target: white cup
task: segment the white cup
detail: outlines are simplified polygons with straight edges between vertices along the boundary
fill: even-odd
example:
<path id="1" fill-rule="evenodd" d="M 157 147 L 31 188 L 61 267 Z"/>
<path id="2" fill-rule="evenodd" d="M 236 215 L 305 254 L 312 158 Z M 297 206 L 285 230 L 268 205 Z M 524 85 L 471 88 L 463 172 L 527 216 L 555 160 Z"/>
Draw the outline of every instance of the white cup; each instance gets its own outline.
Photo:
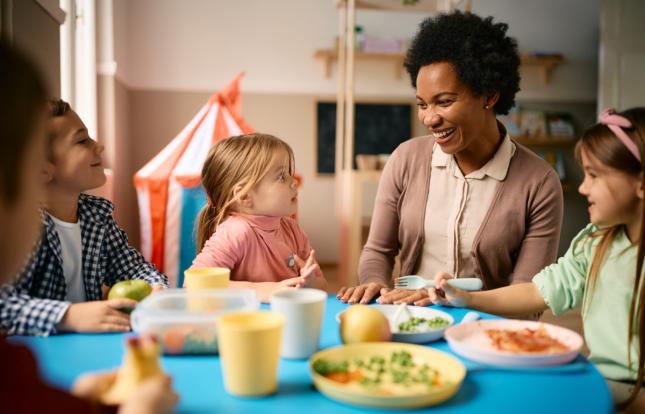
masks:
<path id="1" fill-rule="evenodd" d="M 327 293 L 322 290 L 307 288 L 278 291 L 271 296 L 271 310 L 283 315 L 285 320 L 280 355 L 285 358 L 294 359 L 302 359 L 307 358 L 318 350 L 322 319 L 324 312 L 324 308 L 327 297 Z"/>

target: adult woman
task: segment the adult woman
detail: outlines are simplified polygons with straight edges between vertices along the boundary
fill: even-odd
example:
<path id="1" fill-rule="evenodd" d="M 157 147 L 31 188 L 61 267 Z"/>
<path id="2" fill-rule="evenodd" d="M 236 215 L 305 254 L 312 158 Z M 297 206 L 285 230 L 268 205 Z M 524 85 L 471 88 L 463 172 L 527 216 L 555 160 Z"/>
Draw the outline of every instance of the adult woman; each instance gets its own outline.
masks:
<path id="1" fill-rule="evenodd" d="M 486 290 L 526 280 L 556 259 L 564 201 L 558 176 L 549 165 L 527 149 L 513 142 L 495 115 L 508 113 L 519 87 L 519 59 L 516 42 L 506 35 L 507 25 L 468 13 L 458 12 L 427 19 L 423 22 L 406 56 L 405 66 L 415 87 L 419 118 L 430 132 L 428 136 L 412 139 L 400 145 L 390 158 L 383 172 L 376 198 L 370 233 L 359 262 L 359 287 L 341 288 L 337 297 L 349 303 L 366 303 L 379 293 L 381 303 L 406 302 L 424 306 L 430 303 L 424 290 L 414 291 L 393 290 L 388 287 L 395 256 L 401 259 L 401 274 L 419 274 L 428 278 L 441 271 L 460 277 L 480 277 Z"/>

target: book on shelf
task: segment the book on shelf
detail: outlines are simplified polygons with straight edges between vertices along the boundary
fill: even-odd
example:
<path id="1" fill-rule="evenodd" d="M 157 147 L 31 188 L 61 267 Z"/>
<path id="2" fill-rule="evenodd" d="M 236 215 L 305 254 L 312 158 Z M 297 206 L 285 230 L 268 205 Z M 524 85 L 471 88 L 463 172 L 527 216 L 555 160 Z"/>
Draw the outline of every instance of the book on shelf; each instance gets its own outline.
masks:
<path id="1" fill-rule="evenodd" d="M 545 112 L 537 110 L 530 110 L 524 109 L 520 111 L 520 134 L 531 137 L 537 137 L 548 136 Z"/>
<path id="2" fill-rule="evenodd" d="M 560 139 L 573 139 L 575 135 L 575 130 L 573 120 L 570 114 L 566 113 L 547 113 L 547 118 L 548 132 L 550 136 Z"/>

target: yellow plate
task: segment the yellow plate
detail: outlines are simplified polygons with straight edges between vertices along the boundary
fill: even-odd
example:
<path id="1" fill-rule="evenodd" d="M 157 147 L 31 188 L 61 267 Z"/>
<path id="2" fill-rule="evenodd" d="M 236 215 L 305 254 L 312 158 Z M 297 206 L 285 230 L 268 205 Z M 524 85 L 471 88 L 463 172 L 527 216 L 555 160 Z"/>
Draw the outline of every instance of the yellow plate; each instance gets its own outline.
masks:
<path id="1" fill-rule="evenodd" d="M 464 365 L 456 358 L 444 352 L 423 346 L 403 343 L 383 342 L 373 342 L 344 345 L 323 350 L 313 355 L 309 360 L 310 370 L 316 388 L 327 397 L 340 401 L 361 406 L 388 408 L 418 408 L 438 404 L 450 398 L 458 391 L 466 373 Z M 315 372 L 312 367 L 315 362 L 322 358 L 330 361 L 337 362 L 359 358 L 363 359 L 376 356 L 388 357 L 392 352 L 408 351 L 416 364 L 427 364 L 438 371 L 444 383 L 426 392 L 412 394 L 404 393 L 389 395 L 381 395 L 367 389 L 349 386 L 327 378 Z"/>

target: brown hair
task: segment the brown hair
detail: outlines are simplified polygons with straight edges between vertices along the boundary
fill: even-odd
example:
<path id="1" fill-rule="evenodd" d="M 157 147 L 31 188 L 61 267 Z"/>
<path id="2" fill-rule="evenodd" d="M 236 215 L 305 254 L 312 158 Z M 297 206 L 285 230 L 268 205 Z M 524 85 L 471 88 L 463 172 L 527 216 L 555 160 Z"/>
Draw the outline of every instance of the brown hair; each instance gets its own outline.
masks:
<path id="1" fill-rule="evenodd" d="M 633 128 L 622 128 L 635 143 L 641 155 L 641 162 L 637 159 L 605 124 L 597 124 L 586 131 L 580 141 L 576 144 L 575 151 L 576 158 L 581 164 L 582 153 L 591 154 L 603 164 L 609 167 L 637 177 L 642 174 L 643 186 L 645 186 L 645 123 L 645 107 L 636 107 L 617 114 L 631 121 Z M 624 408 L 631 404 L 636 398 L 644 381 L 645 373 L 645 283 L 641 283 L 645 250 L 645 208 L 643 213 L 639 235 L 639 239 L 631 241 L 638 244 L 636 271 L 631 304 L 627 346 L 628 346 L 628 362 L 631 366 L 631 357 L 630 353 L 633 335 L 636 334 L 638 339 L 638 366 L 636 384 L 628 400 L 619 405 Z M 623 228 L 623 225 L 597 230 L 591 237 L 601 237 L 589 269 L 587 292 L 585 296 L 585 307 L 589 304 L 594 292 L 594 288 L 607 251 L 615 238 Z"/>
<path id="2" fill-rule="evenodd" d="M 20 178 L 21 166 L 28 148 L 31 144 L 38 117 L 44 112 L 47 93 L 45 85 L 40 74 L 35 67 L 22 53 L 0 41 L 0 88 L 2 95 L 0 102 L 0 199 L 9 204 L 13 203 L 20 193 Z"/>
<path id="3" fill-rule="evenodd" d="M 294 156 L 292 150 L 288 144 L 276 137 L 266 134 L 255 133 L 251 134 L 236 136 L 220 141 L 211 148 L 202 169 L 202 183 L 208 197 L 208 203 L 200 212 L 197 219 L 197 247 L 198 253 L 220 223 L 233 211 L 235 203 L 257 185 L 267 173 L 272 161 L 277 154 L 284 154 L 289 156 L 289 171 L 293 175 L 294 165 Z M 242 190 L 235 194 L 234 189 L 238 186 L 242 186 Z"/>
<path id="4" fill-rule="evenodd" d="M 47 101 L 48 111 L 48 115 L 54 118 L 63 116 L 72 110 L 70 105 L 65 101 L 61 99 L 51 99 Z M 53 131 L 50 130 L 47 136 L 46 145 L 46 157 L 51 160 L 52 158 L 52 146 L 56 138 L 56 136 Z"/>

